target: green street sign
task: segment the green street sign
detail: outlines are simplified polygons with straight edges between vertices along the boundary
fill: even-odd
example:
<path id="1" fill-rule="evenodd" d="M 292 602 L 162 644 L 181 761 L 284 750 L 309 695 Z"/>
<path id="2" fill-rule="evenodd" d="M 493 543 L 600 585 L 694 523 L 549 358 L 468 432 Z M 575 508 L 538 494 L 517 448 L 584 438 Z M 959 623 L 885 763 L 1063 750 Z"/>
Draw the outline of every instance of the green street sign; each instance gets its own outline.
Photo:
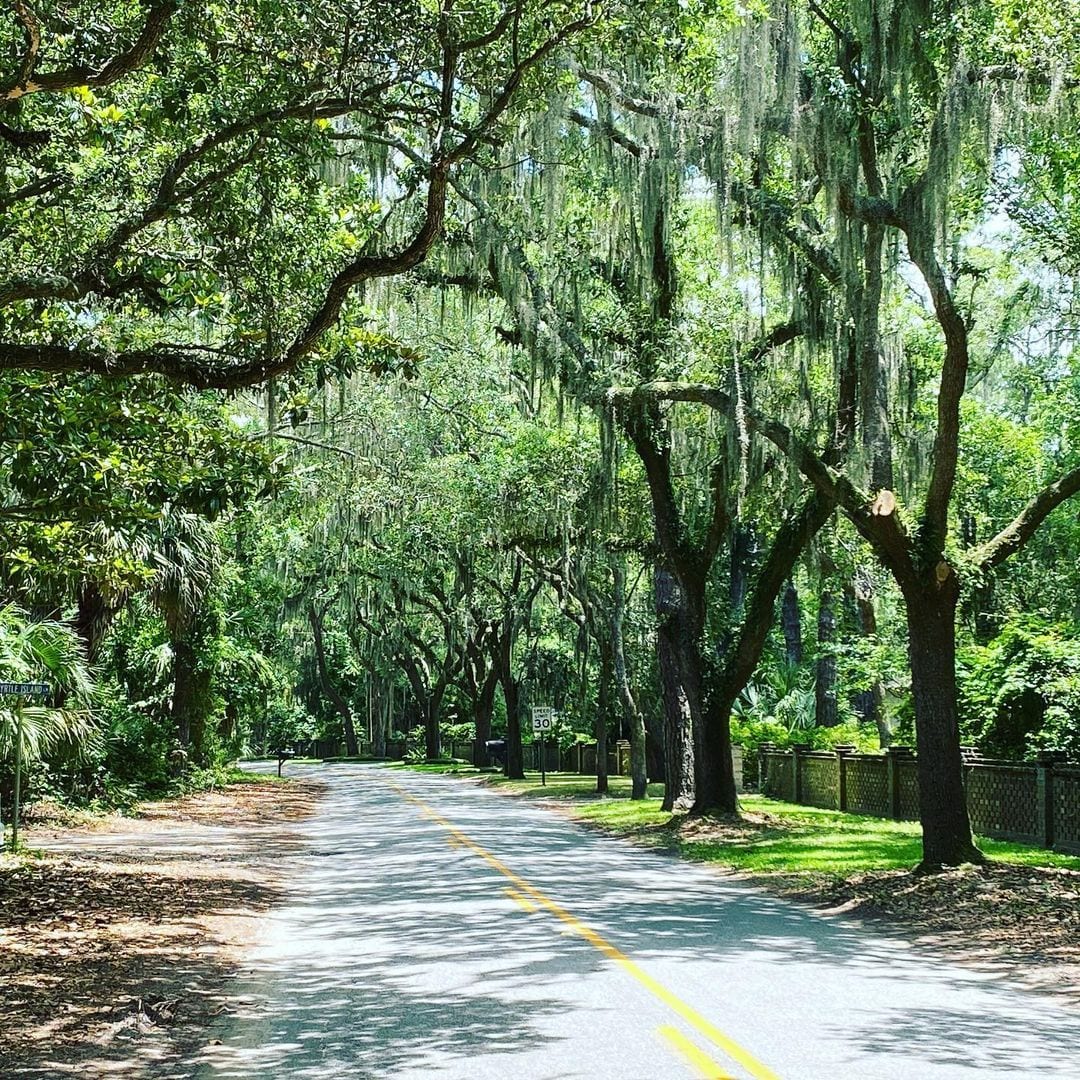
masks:
<path id="1" fill-rule="evenodd" d="M 0 696 L 21 695 L 47 696 L 51 689 L 47 683 L 35 682 L 25 682 L 21 683 L 11 682 L 0 682 Z"/>

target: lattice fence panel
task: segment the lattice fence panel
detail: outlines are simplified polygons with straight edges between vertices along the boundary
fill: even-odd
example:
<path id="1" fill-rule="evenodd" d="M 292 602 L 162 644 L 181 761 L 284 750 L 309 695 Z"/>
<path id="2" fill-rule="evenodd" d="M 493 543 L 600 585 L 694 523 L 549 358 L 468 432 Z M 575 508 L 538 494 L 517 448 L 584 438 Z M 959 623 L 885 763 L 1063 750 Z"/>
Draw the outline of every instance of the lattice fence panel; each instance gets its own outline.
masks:
<path id="1" fill-rule="evenodd" d="M 802 804 L 824 808 L 839 809 L 839 768 L 837 759 L 833 754 L 822 758 L 806 756 L 802 760 Z"/>
<path id="2" fill-rule="evenodd" d="M 975 764 L 965 768 L 967 784 L 967 800 L 972 826 L 975 831 L 987 836 L 1038 842 L 1039 831 L 1036 771 L 1034 767 Z"/>
<path id="3" fill-rule="evenodd" d="M 918 768 L 916 760 L 905 760 L 898 763 L 899 773 L 899 815 L 902 820 L 917 820 L 919 816 L 919 793 Z"/>
<path id="4" fill-rule="evenodd" d="M 874 816 L 885 817 L 889 815 L 888 793 L 886 783 L 886 763 L 883 757 L 854 755 L 847 759 L 847 803 L 849 812 Z"/>
<path id="5" fill-rule="evenodd" d="M 1080 768 L 1058 767 L 1054 769 L 1054 804 L 1055 846 L 1065 850 L 1080 853 Z"/>
<path id="6" fill-rule="evenodd" d="M 766 774 L 765 778 L 766 792 L 771 797 L 788 801 L 794 801 L 794 776 L 792 755 L 767 754 L 765 759 L 766 763 Z"/>

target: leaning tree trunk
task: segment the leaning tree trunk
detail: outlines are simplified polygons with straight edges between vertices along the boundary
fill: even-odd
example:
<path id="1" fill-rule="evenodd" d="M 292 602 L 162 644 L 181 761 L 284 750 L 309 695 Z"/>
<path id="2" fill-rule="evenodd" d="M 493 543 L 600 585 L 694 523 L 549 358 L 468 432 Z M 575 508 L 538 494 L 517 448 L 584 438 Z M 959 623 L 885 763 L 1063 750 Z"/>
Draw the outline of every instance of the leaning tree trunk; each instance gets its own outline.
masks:
<path id="1" fill-rule="evenodd" d="M 657 569 L 654 576 L 655 603 L 658 617 L 657 636 L 657 654 L 662 696 L 665 760 L 663 809 L 670 812 L 687 810 L 692 806 L 694 799 L 693 712 L 684 682 L 679 655 L 682 633 L 681 605 L 678 586 L 673 575 L 665 569 Z"/>
<path id="2" fill-rule="evenodd" d="M 947 575 L 944 581 L 919 582 L 905 589 L 909 638 L 909 652 L 916 723 L 920 813 L 923 835 L 923 857 L 920 869 L 929 871 L 970 862 L 983 863 L 986 859 L 973 842 L 964 789 L 958 720 L 955 663 L 955 624 L 959 587 L 956 573 L 942 563 Z"/>

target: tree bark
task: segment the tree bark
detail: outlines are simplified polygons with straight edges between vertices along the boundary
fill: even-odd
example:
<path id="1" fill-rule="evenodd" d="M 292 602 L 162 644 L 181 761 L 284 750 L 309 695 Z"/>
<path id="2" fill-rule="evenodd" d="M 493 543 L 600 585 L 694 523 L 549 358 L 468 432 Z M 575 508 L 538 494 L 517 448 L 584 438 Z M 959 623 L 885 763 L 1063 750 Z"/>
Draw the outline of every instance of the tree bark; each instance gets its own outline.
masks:
<path id="1" fill-rule="evenodd" d="M 923 832 L 923 858 L 919 868 L 927 872 L 964 863 L 985 863 L 985 858 L 973 841 L 964 790 L 956 698 L 955 651 L 955 621 L 959 589 L 956 573 L 942 562 L 946 580 L 910 584 L 905 591 L 909 637 L 909 653 L 916 720 L 920 815 Z"/>
<path id="2" fill-rule="evenodd" d="M 731 568 L 729 592 L 730 609 L 736 619 L 741 613 L 749 588 L 750 579 L 758 557 L 758 541 L 756 531 L 737 521 L 732 532 L 731 553 Z"/>
<path id="3" fill-rule="evenodd" d="M 490 757 L 486 744 L 491 738 L 491 729 L 495 694 L 498 684 L 497 672 L 493 669 L 486 676 L 474 701 L 474 717 L 475 731 L 473 753 L 473 763 L 478 767 L 490 767 Z"/>
<path id="4" fill-rule="evenodd" d="M 833 595 L 827 587 L 820 592 L 817 632 L 818 653 L 815 674 L 815 721 L 818 727 L 832 727 L 838 724 L 837 695 L 837 662 L 833 648 L 835 643 L 837 622 L 833 607 Z"/>
<path id="5" fill-rule="evenodd" d="M 635 700 L 628 673 L 625 650 L 624 623 L 626 601 L 625 592 L 625 569 L 617 560 L 613 567 L 613 599 L 610 631 L 615 684 L 622 708 L 623 719 L 628 729 L 631 746 L 631 799 L 636 800 L 645 799 L 647 790 L 646 730 L 643 716 Z"/>
<path id="6" fill-rule="evenodd" d="M 596 757 L 596 790 L 598 794 L 607 794 L 609 786 L 608 760 L 608 719 L 611 681 L 613 677 L 613 664 L 612 651 L 609 641 L 600 640 L 600 661 L 599 680 L 594 728 L 597 748 Z"/>
<path id="7" fill-rule="evenodd" d="M 692 713 L 679 662 L 680 608 L 678 585 L 670 571 L 658 568 L 654 575 L 655 601 L 658 619 L 657 636 L 657 652 L 664 712 L 665 786 L 663 809 L 670 812 L 688 810 L 694 801 L 694 775 Z"/>
<path id="8" fill-rule="evenodd" d="M 803 658 L 803 649 L 800 606 L 797 592 L 792 580 L 788 579 L 783 595 L 781 610 L 781 617 L 787 663 L 791 668 L 801 665 Z"/>
<path id="9" fill-rule="evenodd" d="M 171 637 L 170 644 L 173 654 L 173 690 L 170 711 L 177 739 L 189 763 L 200 766 L 209 764 L 209 750 L 206 738 L 212 676 L 201 655 L 204 625 L 198 612 L 186 629 Z"/>
<path id="10" fill-rule="evenodd" d="M 115 606 L 107 603 L 95 583 L 89 580 L 83 584 L 79 594 L 77 612 L 73 624 L 76 632 L 84 643 L 88 665 L 93 665 L 102 641 L 110 625 L 118 610 Z"/>
<path id="11" fill-rule="evenodd" d="M 381 678 L 377 679 L 372 673 L 373 689 L 375 695 L 374 712 L 372 727 L 372 753 L 374 757 L 381 758 L 386 756 L 386 741 L 388 722 L 390 713 L 386 699 L 387 684 Z"/>
<path id="12" fill-rule="evenodd" d="M 518 682 L 511 672 L 500 677 L 507 715 L 506 762 L 506 776 L 510 779 L 524 779 L 525 774 L 524 769 L 520 707 L 520 692 Z"/>

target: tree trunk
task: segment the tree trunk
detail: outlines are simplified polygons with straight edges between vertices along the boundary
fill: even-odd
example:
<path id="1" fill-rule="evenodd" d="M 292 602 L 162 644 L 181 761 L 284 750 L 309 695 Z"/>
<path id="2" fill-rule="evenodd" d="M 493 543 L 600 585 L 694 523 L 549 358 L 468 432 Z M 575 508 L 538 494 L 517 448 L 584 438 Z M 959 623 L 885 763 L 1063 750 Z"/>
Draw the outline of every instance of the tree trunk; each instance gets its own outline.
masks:
<path id="1" fill-rule="evenodd" d="M 386 699 L 387 685 L 381 678 L 374 682 L 376 700 L 375 704 L 372 735 L 372 753 L 374 757 L 381 758 L 386 756 L 386 740 L 389 717 L 390 713 Z"/>
<path id="2" fill-rule="evenodd" d="M 622 710 L 623 719 L 631 745 L 631 799 L 636 800 L 645 799 L 647 791 L 646 731 L 643 716 L 634 697 L 628 674 L 625 650 L 624 627 L 625 603 L 625 571 L 620 562 L 612 565 L 614 585 L 611 624 L 611 643 L 614 679 Z"/>
<path id="3" fill-rule="evenodd" d="M 425 756 L 428 761 L 438 760 L 441 756 L 441 736 L 439 722 L 439 715 L 440 701 L 433 696 L 429 696 L 423 704 L 423 708 L 425 735 Z"/>
<path id="4" fill-rule="evenodd" d="M 73 624 L 76 632 L 84 643 L 88 665 L 93 665 L 102 641 L 118 609 L 106 602 L 96 584 L 92 582 L 84 582 L 79 594 L 77 612 Z"/>
<path id="5" fill-rule="evenodd" d="M 206 629 L 203 613 L 196 613 L 188 627 L 171 637 L 170 644 L 173 654 L 173 690 L 170 711 L 177 739 L 189 763 L 202 766 L 209 763 L 209 748 L 207 744 L 207 722 L 209 718 L 212 672 L 203 661 L 203 647 L 206 635 Z M 182 771 L 182 763 L 177 761 L 177 772 Z"/>
<path id="6" fill-rule="evenodd" d="M 970 862 L 983 863 L 986 859 L 973 842 L 964 789 L 956 697 L 955 652 L 955 622 L 959 588 L 955 572 L 942 563 L 948 573 L 945 581 L 911 585 L 905 592 L 909 638 L 909 651 L 916 722 L 920 812 L 923 835 L 923 858 L 919 869 L 926 872 Z"/>
<path id="7" fill-rule="evenodd" d="M 170 710 L 177 739 L 182 749 L 190 755 L 192 740 L 192 717 L 194 709 L 194 698 L 196 694 L 195 679 L 195 670 L 197 659 L 195 649 L 185 637 L 181 636 L 171 640 L 171 648 L 173 655 L 173 689 Z"/>
<path id="8" fill-rule="evenodd" d="M 348 756 L 358 756 L 359 749 L 352 712 L 347 702 L 330 680 L 323 636 L 322 615 L 317 609 L 314 602 L 309 602 L 308 616 L 313 635 L 318 673 L 323 690 L 335 708 L 342 721 Z"/>
<path id="9" fill-rule="evenodd" d="M 742 687 L 733 694 L 724 686 L 713 695 L 703 718 L 700 758 L 695 747 L 696 760 L 703 760 L 705 767 L 697 769 L 695 777 L 695 797 L 693 808 L 695 813 L 718 811 L 729 814 L 738 813 L 738 803 L 734 776 L 730 732 L 730 719 L 734 701 Z"/>
<path id="10" fill-rule="evenodd" d="M 524 779 L 525 774 L 524 769 L 520 707 L 520 694 L 518 682 L 511 672 L 504 671 L 500 676 L 507 716 L 506 757 L 506 776 L 510 779 Z"/>
<path id="11" fill-rule="evenodd" d="M 835 727 L 838 722 L 836 691 L 837 673 L 837 661 L 833 650 L 836 634 L 836 621 L 831 590 L 823 587 L 820 596 L 817 630 L 818 653 L 815 674 L 815 721 L 818 727 Z"/>
<path id="12" fill-rule="evenodd" d="M 878 731 L 879 745 L 883 750 L 892 744 L 892 733 L 885 707 L 885 692 L 881 679 L 875 675 L 869 688 L 853 695 L 852 704 L 862 722 L 874 722 Z M 858 632 L 863 639 L 871 640 L 877 638 L 877 620 L 871 579 L 865 571 L 857 571 L 854 581 L 847 587 L 854 605 Z"/>
<path id="13" fill-rule="evenodd" d="M 731 556 L 731 570 L 729 594 L 730 607 L 733 617 L 737 619 L 742 610 L 749 588 L 750 579 L 759 554 L 757 535 L 754 530 L 736 522 L 732 535 Z"/>
<path id="14" fill-rule="evenodd" d="M 498 684 L 497 673 L 493 670 L 487 674 L 474 702 L 474 716 L 475 732 L 473 752 L 473 764 L 478 767 L 490 767 L 490 758 L 486 744 L 491 738 L 491 727 L 495 692 Z"/>
<path id="15" fill-rule="evenodd" d="M 803 650 L 800 609 L 798 595 L 793 582 L 789 578 L 783 596 L 781 610 L 781 618 L 785 647 L 786 659 L 789 667 L 798 667 L 803 661 Z"/>
<path id="16" fill-rule="evenodd" d="M 610 687 L 613 676 L 613 664 L 611 644 L 606 640 L 600 640 L 600 664 L 594 732 L 596 740 L 596 790 L 598 794 L 607 794 L 609 786 L 608 759 L 608 719 L 610 695 Z"/>
<path id="17" fill-rule="evenodd" d="M 658 568 L 654 576 L 655 601 L 658 618 L 657 637 L 657 652 L 664 712 L 665 786 L 663 809 L 671 812 L 688 810 L 694 801 L 693 721 L 691 705 L 684 685 L 679 655 L 681 628 L 679 590 L 673 575 L 667 570 Z"/>

